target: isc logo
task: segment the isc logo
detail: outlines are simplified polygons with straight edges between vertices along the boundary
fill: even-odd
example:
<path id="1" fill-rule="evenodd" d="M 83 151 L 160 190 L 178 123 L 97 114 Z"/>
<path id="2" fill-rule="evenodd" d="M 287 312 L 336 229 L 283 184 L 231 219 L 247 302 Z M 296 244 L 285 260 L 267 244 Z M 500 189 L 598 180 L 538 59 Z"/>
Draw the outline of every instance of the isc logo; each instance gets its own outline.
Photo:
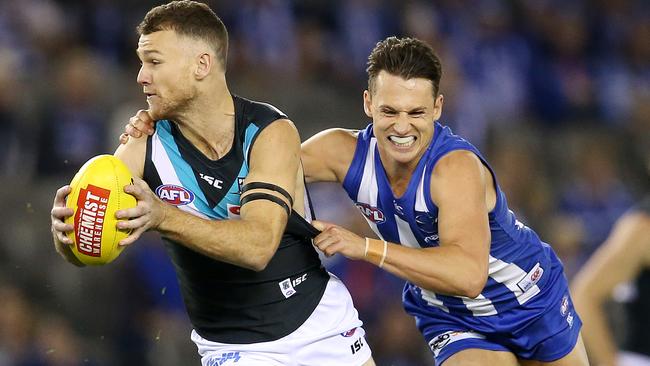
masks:
<path id="1" fill-rule="evenodd" d="M 368 205 L 368 204 L 357 202 L 356 205 L 364 216 L 369 220 L 377 224 L 381 224 L 381 223 L 385 222 L 385 217 L 383 213 L 379 208 Z"/>
<path id="2" fill-rule="evenodd" d="M 159 198 L 168 203 L 178 206 L 186 205 L 190 203 L 194 200 L 194 194 L 190 191 L 182 187 L 168 184 L 159 186 L 156 190 L 156 194 Z"/>
<path id="3" fill-rule="evenodd" d="M 350 345 L 351 353 L 354 354 L 361 350 L 361 349 L 364 345 L 363 341 L 363 337 L 359 337 L 354 343 Z"/>

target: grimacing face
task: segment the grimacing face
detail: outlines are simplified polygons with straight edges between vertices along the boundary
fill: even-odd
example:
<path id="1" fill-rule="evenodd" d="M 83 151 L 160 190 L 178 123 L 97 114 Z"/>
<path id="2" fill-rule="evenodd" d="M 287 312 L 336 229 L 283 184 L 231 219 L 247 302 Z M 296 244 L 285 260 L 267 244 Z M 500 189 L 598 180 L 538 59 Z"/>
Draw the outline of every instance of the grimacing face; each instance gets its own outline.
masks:
<path id="1" fill-rule="evenodd" d="M 433 137 L 434 127 L 434 121 L 440 118 L 443 102 L 443 95 L 434 96 L 432 84 L 430 80 L 422 78 L 414 78 L 406 80 L 399 76 L 393 75 L 383 70 L 375 77 L 374 92 L 364 91 L 364 109 L 366 113 L 373 121 L 373 131 L 376 138 L 383 164 L 391 164 L 415 166 L 428 147 Z"/>
<path id="2" fill-rule="evenodd" d="M 141 35 L 138 42 L 137 54 L 141 62 L 141 66 L 136 81 L 141 85 L 146 96 L 150 114 L 154 120 L 165 119 L 171 119 L 185 111 L 197 94 L 196 88 L 193 82 L 193 75 L 195 68 L 195 59 L 191 39 L 179 36 L 171 29 Z"/>

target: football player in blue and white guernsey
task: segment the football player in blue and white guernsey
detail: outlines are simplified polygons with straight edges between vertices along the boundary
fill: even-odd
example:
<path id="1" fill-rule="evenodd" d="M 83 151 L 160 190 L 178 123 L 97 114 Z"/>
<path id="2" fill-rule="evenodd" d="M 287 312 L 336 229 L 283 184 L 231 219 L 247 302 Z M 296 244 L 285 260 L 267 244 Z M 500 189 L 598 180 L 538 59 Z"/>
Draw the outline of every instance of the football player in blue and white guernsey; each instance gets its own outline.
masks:
<path id="1" fill-rule="evenodd" d="M 365 113 L 373 120 L 364 130 L 329 129 L 318 134 L 302 144 L 302 157 L 307 181 L 339 181 L 381 241 L 361 237 L 336 225 L 314 221 L 314 226 L 323 231 L 314 242 L 328 256 L 340 253 L 349 258 L 368 261 L 406 280 L 403 296 L 404 309 L 415 318 L 416 324 L 431 348 L 437 365 L 526 365 L 584 366 L 588 362 L 580 333 L 581 321 L 573 306 L 561 263 L 549 245 L 543 242 L 533 230 L 517 219 L 507 206 L 506 198 L 490 165 L 475 147 L 439 122 L 443 106 L 443 96 L 440 92 L 441 63 L 430 46 L 416 39 L 390 37 L 378 43 L 368 58 L 368 88 L 363 95 Z"/>

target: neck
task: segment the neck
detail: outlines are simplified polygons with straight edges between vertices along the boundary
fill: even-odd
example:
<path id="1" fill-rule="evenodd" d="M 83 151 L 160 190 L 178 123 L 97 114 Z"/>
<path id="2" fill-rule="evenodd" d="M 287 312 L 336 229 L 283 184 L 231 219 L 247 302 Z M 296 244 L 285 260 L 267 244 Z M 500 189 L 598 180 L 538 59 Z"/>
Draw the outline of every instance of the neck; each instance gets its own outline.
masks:
<path id="1" fill-rule="evenodd" d="M 392 191 L 395 197 L 400 197 L 405 193 L 413 173 L 417 166 L 421 157 L 419 157 L 407 163 L 400 163 L 387 158 L 380 149 L 379 154 Z"/>
<path id="2" fill-rule="evenodd" d="M 226 154 L 232 146 L 234 131 L 234 102 L 225 82 L 208 90 L 200 90 L 198 93 L 200 97 L 193 101 L 191 105 L 185 112 L 180 114 L 174 119 L 183 135 L 198 149 L 207 157 L 214 160 L 220 158 Z"/>

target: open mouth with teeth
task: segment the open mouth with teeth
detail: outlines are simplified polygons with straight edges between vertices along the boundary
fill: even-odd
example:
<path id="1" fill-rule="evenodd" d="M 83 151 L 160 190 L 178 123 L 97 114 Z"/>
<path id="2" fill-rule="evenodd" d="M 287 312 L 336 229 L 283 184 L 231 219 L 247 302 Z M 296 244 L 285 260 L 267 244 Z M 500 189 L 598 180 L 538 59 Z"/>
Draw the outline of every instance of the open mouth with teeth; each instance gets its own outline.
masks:
<path id="1" fill-rule="evenodd" d="M 401 148 L 407 148 L 411 146 L 412 146 L 416 139 L 416 137 L 414 136 L 398 136 L 392 135 L 387 138 L 392 142 L 393 146 L 394 145 Z"/>

